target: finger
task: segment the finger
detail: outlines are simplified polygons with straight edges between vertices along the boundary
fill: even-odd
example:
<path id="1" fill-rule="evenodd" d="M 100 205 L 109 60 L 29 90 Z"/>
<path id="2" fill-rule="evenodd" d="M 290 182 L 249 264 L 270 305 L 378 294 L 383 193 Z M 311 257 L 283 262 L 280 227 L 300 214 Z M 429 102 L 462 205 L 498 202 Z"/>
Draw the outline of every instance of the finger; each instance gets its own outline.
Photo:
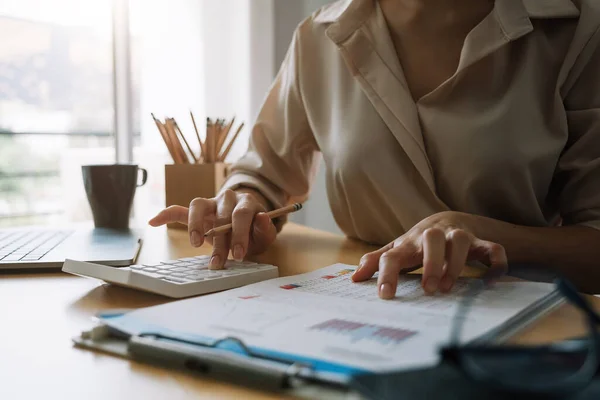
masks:
<path id="1" fill-rule="evenodd" d="M 398 282 L 398 278 L 401 271 L 405 269 L 414 267 L 418 260 L 416 247 L 410 241 L 399 245 L 383 253 L 379 259 L 378 293 L 381 298 L 386 299 L 394 298 Z"/>
<path id="2" fill-rule="evenodd" d="M 439 286 L 440 290 L 446 292 L 450 291 L 460 274 L 466 262 L 471 244 L 471 238 L 467 232 L 457 229 L 450 232 L 446 237 L 446 253 L 445 257 L 446 261 L 446 268 L 445 270 Z"/>
<path id="3" fill-rule="evenodd" d="M 277 230 L 270 217 L 262 212 L 255 215 L 253 224 L 251 244 L 248 251 L 250 253 L 257 254 L 263 252 L 276 238 Z"/>
<path id="4" fill-rule="evenodd" d="M 390 242 L 389 244 L 375 251 L 363 255 L 359 263 L 358 269 L 354 273 L 352 276 L 352 281 L 357 282 L 364 281 L 369 279 L 378 271 L 379 267 L 379 262 L 381 255 L 390 250 L 394 247 L 394 242 Z"/>
<path id="5" fill-rule="evenodd" d="M 213 241 L 213 250 L 210 262 L 210 269 L 221 269 L 225 263 L 229 252 L 230 234 L 219 234 L 214 236 Z M 232 191 L 225 191 L 222 196 L 217 205 L 216 217 L 215 222 L 215 226 L 221 226 L 231 222 L 231 216 L 237 201 L 235 193 Z"/>
<path id="6" fill-rule="evenodd" d="M 214 227 L 215 227 L 215 220 L 216 216 L 213 214 L 214 215 L 205 216 L 204 221 L 203 227 L 203 231 L 205 234 Z M 204 236 L 203 240 L 211 245 L 213 244 L 213 240 L 214 236 L 212 234 L 208 236 Z"/>
<path id="7" fill-rule="evenodd" d="M 190 237 L 190 242 L 192 246 L 199 247 L 204 243 L 204 222 L 207 214 L 214 214 L 216 210 L 216 202 L 213 200 L 201 198 L 196 198 L 190 203 L 188 221 L 188 230 Z"/>
<path id="8" fill-rule="evenodd" d="M 237 204 L 232 213 L 232 222 L 231 245 L 233 257 L 235 260 L 240 261 L 244 258 L 247 252 L 249 244 L 250 231 L 255 215 L 261 211 L 265 211 L 263 207 L 257 202 L 252 200 L 250 196 L 246 194 L 239 195 Z"/>
<path id="9" fill-rule="evenodd" d="M 156 216 L 149 220 L 149 224 L 155 227 L 170 223 L 178 222 L 187 225 L 188 221 L 188 208 L 180 206 L 170 206 L 157 214 Z"/>
<path id="10" fill-rule="evenodd" d="M 507 273 L 508 269 L 508 265 L 507 256 L 504 248 L 502 245 L 492 242 L 480 240 L 476 240 L 474 244 L 476 248 L 476 253 L 481 254 L 478 260 L 487 263 L 489 267 L 483 278 L 488 284 L 491 283 Z"/>
<path id="11" fill-rule="evenodd" d="M 443 275 L 443 268 L 445 261 L 445 256 L 446 240 L 444 232 L 440 229 L 435 228 L 431 228 L 424 231 L 422 236 L 423 242 L 423 276 L 422 285 L 424 290 L 428 293 L 435 293 L 438 289 L 440 281 Z"/>

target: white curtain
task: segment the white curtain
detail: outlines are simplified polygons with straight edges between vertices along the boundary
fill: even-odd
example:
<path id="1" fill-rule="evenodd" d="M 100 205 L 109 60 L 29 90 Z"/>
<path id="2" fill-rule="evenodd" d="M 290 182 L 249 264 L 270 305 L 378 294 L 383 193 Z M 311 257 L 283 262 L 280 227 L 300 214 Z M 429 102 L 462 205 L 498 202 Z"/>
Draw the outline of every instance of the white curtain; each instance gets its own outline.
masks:
<path id="1" fill-rule="evenodd" d="M 236 159 L 245 150 L 249 131 L 263 97 L 274 76 L 272 0 L 133 0 L 131 13 L 133 34 L 139 36 L 142 44 L 140 58 L 141 108 L 143 147 L 165 149 L 150 114 L 154 113 L 160 118 L 166 116 L 175 117 L 185 133 L 194 133 L 188 110 L 193 111 L 199 125 L 208 117 L 230 118 L 236 115 L 236 121 L 245 122 L 246 127 L 231 153 L 230 160 Z"/>

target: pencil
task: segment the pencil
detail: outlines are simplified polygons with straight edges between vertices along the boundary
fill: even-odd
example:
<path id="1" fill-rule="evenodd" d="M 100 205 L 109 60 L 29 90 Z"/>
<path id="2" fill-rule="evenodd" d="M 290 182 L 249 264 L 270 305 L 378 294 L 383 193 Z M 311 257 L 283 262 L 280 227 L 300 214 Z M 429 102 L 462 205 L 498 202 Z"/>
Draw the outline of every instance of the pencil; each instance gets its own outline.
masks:
<path id="1" fill-rule="evenodd" d="M 152 117 L 153 118 L 158 129 L 168 150 L 168 151 L 172 158 L 175 163 L 177 162 L 176 156 L 175 156 L 170 139 L 164 127 L 160 121 L 155 117 L 153 113 L 151 113 Z"/>
<path id="2" fill-rule="evenodd" d="M 201 140 L 192 111 L 190 109 L 190 114 L 193 124 L 194 129 L 199 143 L 200 149 L 199 160 L 204 159 L 206 159 L 206 151 L 204 142 Z"/>
<path id="3" fill-rule="evenodd" d="M 230 123 L 225 127 L 221 135 L 217 144 L 217 154 L 221 154 L 223 147 L 224 144 L 235 121 L 235 116 L 234 116 Z M 221 161 L 223 160 L 218 160 Z"/>
<path id="4" fill-rule="evenodd" d="M 174 150 L 177 157 L 178 155 L 178 162 L 176 163 L 183 164 L 188 164 L 189 162 L 188 156 L 187 156 L 175 131 L 173 122 L 172 118 L 165 118 L 165 123 L 164 125 L 170 137 L 171 141 L 174 146 Z"/>
<path id="5" fill-rule="evenodd" d="M 232 147 L 239 134 L 244 126 L 244 123 L 242 123 L 234 135 L 229 142 L 228 145 L 224 151 L 218 157 L 220 161 L 224 162 Z"/>
<path id="6" fill-rule="evenodd" d="M 214 162 L 213 157 L 213 124 L 210 118 L 207 118 L 206 137 L 206 145 L 207 151 L 206 160 L 209 164 L 210 163 Z"/>
<path id="7" fill-rule="evenodd" d="M 277 218 L 284 215 L 300 210 L 302 208 L 302 204 L 298 203 L 295 203 L 272 211 L 265 213 L 272 219 Z M 227 232 L 232 229 L 232 224 L 227 224 L 212 229 L 206 232 L 204 236 L 208 236 Z"/>
<path id="8" fill-rule="evenodd" d="M 198 160 L 194 154 L 193 150 L 191 148 L 182 132 L 177 123 L 173 118 L 174 129 L 179 133 L 179 134 L 183 140 L 191 156 L 194 161 L 194 163 L 198 163 Z"/>

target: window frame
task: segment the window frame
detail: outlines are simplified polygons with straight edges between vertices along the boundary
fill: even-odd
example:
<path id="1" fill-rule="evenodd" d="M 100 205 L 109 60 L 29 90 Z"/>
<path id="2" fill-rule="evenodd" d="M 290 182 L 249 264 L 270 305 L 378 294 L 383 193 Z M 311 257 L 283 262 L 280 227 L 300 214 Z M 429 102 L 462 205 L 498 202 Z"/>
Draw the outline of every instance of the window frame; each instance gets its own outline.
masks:
<path id="1" fill-rule="evenodd" d="M 131 76 L 131 37 L 129 16 L 130 0 L 112 0 L 112 70 L 112 85 L 113 131 L 73 132 L 66 133 L 58 132 L 34 132 L 20 131 L 16 132 L 0 130 L 0 135 L 21 136 L 29 135 L 36 136 L 61 136 L 68 135 L 72 137 L 113 137 L 114 163 L 133 163 L 134 139 L 142 133 L 134 132 L 133 97 L 133 88 Z M 59 171 L 53 170 L 46 170 L 42 171 L 30 171 L 26 173 L 19 172 L 15 173 L 0 173 L 0 177 L 6 179 L 22 179 L 59 176 Z M 8 219 L 26 217 L 21 215 L 12 215 L 0 215 L 0 221 Z M 27 214 L 27 218 L 38 216 Z"/>

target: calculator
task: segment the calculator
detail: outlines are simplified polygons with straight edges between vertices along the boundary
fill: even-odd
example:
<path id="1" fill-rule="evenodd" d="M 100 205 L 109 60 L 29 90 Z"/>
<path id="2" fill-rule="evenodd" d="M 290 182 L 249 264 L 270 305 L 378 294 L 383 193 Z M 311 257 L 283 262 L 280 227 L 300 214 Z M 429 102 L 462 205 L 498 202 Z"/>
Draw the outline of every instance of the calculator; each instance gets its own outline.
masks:
<path id="1" fill-rule="evenodd" d="M 119 268 L 68 259 L 63 264 L 62 271 L 68 273 L 85 277 L 98 279 L 113 284 L 149 292 L 173 298 L 182 298 L 226 290 L 278 277 L 278 270 L 276 266 L 248 261 L 241 261 L 227 260 L 223 269 L 209 270 L 210 255 L 197 256 Z"/>

